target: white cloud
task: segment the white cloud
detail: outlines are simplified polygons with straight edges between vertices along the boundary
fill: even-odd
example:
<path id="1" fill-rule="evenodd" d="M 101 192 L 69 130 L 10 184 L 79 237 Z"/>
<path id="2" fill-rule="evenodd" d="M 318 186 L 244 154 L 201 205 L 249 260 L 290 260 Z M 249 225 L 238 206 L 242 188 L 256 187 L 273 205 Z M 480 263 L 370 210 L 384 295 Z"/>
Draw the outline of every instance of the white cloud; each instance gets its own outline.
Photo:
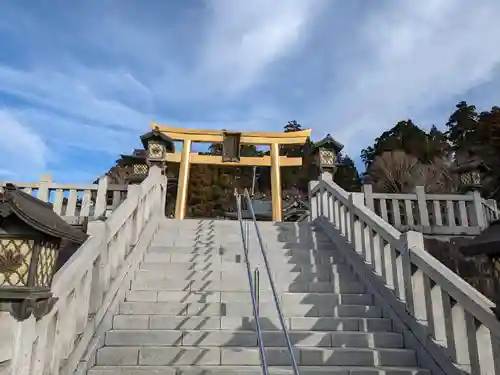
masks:
<path id="1" fill-rule="evenodd" d="M 29 126 L 24 125 L 15 118 L 5 109 L 0 109 L 0 150 L 2 150 L 2 156 L 0 159 L 0 177 L 8 178 L 17 177 L 33 178 L 43 173 L 50 155 L 49 150 L 42 138 L 37 135 Z"/>
<path id="2" fill-rule="evenodd" d="M 339 127 L 336 136 L 347 145 L 347 149 L 354 154 L 362 147 L 370 144 L 372 138 L 393 125 L 395 121 L 419 115 L 428 108 L 471 89 L 491 79 L 494 71 L 500 62 L 500 22 L 500 2 L 493 0 L 478 2 L 468 2 L 457 0 L 421 0 L 409 2 L 397 2 L 372 14 L 361 28 L 358 43 L 364 46 L 366 55 L 359 60 L 352 62 L 351 68 L 344 72 L 346 86 L 332 88 L 328 103 L 324 103 L 315 119 L 333 118 Z"/>
<path id="3" fill-rule="evenodd" d="M 209 8 L 212 12 L 212 18 L 203 50 L 200 69 L 198 78 L 205 80 L 217 91 L 229 94 L 236 94 L 257 84 L 261 80 L 266 67 L 295 50 L 302 36 L 306 33 L 309 22 L 325 3 L 317 0 L 304 1 L 300 0 L 256 0 L 251 2 L 226 0 L 208 1 Z"/>
<path id="4" fill-rule="evenodd" d="M 43 69 L 29 71 L 16 69 L 0 65 L 0 80 L 2 84 L 0 91 L 21 98 L 38 106 L 43 106 L 59 112 L 106 124 L 112 124 L 135 130 L 152 119 L 146 114 L 122 103 L 132 92 L 140 99 L 148 90 L 142 86 L 127 72 L 86 69 L 76 65 L 72 66 L 69 70 L 59 66 L 59 70 Z"/>
<path id="5" fill-rule="evenodd" d="M 0 24 L 0 36 L 7 30 L 11 38 L 1 38 L 0 47 L 14 37 L 19 45 L 38 44 L 40 48 L 26 48 L 18 53 L 21 62 L 0 60 L 0 99 L 5 94 L 19 106 L 9 105 L 9 117 L 33 130 L 51 147 L 55 144 L 82 155 L 82 162 L 93 151 L 105 151 L 110 156 L 128 152 L 139 144 L 138 136 L 149 129 L 149 121 L 194 128 L 216 128 L 279 131 L 288 120 L 294 119 L 311 128 L 316 139 L 328 132 L 344 144 L 353 158 L 376 136 L 399 120 L 410 117 L 422 119 L 442 104 L 485 82 L 489 83 L 490 89 L 482 94 L 492 98 L 500 92 L 492 82 L 498 78 L 494 70 L 500 62 L 500 3 L 494 0 L 471 3 L 459 0 L 381 1 L 374 5 L 370 2 L 344 2 L 328 0 L 258 0 L 251 2 L 224 0 L 205 1 L 205 8 L 162 5 L 133 7 L 107 1 L 105 21 L 93 17 L 97 8 L 89 1 L 78 17 L 70 14 L 71 24 L 67 34 L 61 35 L 57 16 L 64 20 L 69 10 L 55 10 L 49 27 L 35 11 L 21 6 Z M 50 168 L 69 168 L 55 158 L 50 158 Z M 95 170 L 96 176 L 109 167 L 110 160 L 102 160 L 102 170 Z M 24 26 L 19 30 L 15 21 L 21 18 Z M 10 160 L 0 168 L 10 170 Z M 163 17 L 170 17 L 166 22 L 154 22 Z M 51 39 L 50 47 L 41 43 Z"/>

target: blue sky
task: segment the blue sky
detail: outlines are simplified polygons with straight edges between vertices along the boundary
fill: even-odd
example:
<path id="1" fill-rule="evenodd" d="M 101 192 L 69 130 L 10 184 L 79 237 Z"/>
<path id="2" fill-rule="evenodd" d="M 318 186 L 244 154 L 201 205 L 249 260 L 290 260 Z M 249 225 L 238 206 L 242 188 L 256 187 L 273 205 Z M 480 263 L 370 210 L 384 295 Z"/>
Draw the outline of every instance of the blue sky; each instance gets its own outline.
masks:
<path id="1" fill-rule="evenodd" d="M 358 161 L 360 149 L 371 144 L 376 136 L 402 119 L 411 118 L 426 129 L 434 124 L 442 128 L 457 101 L 464 99 L 485 110 L 500 102 L 500 4 L 497 0 L 416 0 L 400 1 L 378 0 L 224 0 L 156 1 L 100 0 L 50 1 L 0 0 L 0 179 L 19 180 L 37 180 L 42 173 L 52 173 L 56 182 L 89 182 L 110 168 L 120 153 L 129 153 L 139 145 L 139 135 L 149 130 L 149 121 L 184 127 L 265 131 L 280 131 L 289 119 L 313 129 L 313 138 L 318 139 L 329 133 L 346 145 L 346 151 Z"/>

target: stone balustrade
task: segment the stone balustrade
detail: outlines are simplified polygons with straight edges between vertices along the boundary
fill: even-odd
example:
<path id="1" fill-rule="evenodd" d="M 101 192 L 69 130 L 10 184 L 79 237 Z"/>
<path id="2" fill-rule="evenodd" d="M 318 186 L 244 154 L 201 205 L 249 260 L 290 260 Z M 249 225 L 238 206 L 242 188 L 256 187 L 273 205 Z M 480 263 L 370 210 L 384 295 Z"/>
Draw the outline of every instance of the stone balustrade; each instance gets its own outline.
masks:
<path id="1" fill-rule="evenodd" d="M 500 213 L 494 200 L 486 200 L 481 197 L 480 193 L 476 191 L 469 194 L 427 194 L 423 186 L 417 186 L 414 194 L 397 194 L 373 193 L 371 185 L 363 185 L 363 191 L 366 206 L 393 226 L 399 230 L 415 230 L 428 235 L 455 236 L 463 235 L 468 236 L 474 236 L 478 234 L 492 222 L 500 217 Z"/>
<path id="2" fill-rule="evenodd" d="M 385 316 L 392 318 L 396 329 L 404 334 L 405 344 L 417 350 L 419 363 L 437 375 L 464 374 L 491 375 L 500 374 L 500 323 L 492 312 L 493 303 L 425 251 L 422 233 L 410 231 L 403 234 L 367 207 L 363 193 L 348 193 L 326 176 L 323 180 L 310 182 L 311 220 L 321 227 L 345 257 L 346 261 L 375 296 L 379 305 L 383 307 Z M 477 200 L 477 196 L 471 195 L 471 201 Z"/>
<path id="3" fill-rule="evenodd" d="M 53 210 L 69 223 L 79 223 L 82 218 L 92 217 L 107 216 L 126 198 L 128 190 L 128 185 L 109 184 L 109 180 L 107 176 L 102 176 L 96 184 L 65 184 L 53 183 L 51 175 L 43 175 L 39 182 L 9 182 L 17 186 L 24 191 L 45 202 L 49 202 L 53 204 Z M 0 186 L 4 186 L 6 182 L 0 182 Z"/>
<path id="4" fill-rule="evenodd" d="M 7 313 L 0 314 L 0 372 L 19 375 L 57 375 L 84 374 L 87 368 L 92 365 L 96 349 L 102 345 L 99 333 L 109 330 L 112 316 L 124 294 L 142 257 L 152 240 L 164 215 L 166 191 L 166 180 L 158 167 L 152 167 L 148 177 L 139 185 L 132 186 L 127 197 L 111 214 L 105 222 L 97 221 L 89 223 L 88 230 L 90 237 L 55 275 L 52 287 L 53 295 L 59 299 L 51 312 L 38 321 L 33 317 L 18 323 Z M 78 189 L 72 185 L 71 190 Z"/>

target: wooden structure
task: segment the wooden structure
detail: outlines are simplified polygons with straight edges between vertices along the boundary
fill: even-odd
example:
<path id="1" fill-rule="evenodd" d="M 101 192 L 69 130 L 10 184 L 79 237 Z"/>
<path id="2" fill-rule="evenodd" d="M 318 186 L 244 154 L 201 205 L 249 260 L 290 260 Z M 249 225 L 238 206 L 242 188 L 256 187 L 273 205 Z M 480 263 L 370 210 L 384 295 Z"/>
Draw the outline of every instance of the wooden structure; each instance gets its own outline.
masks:
<path id="1" fill-rule="evenodd" d="M 342 144 L 337 141 L 328 133 L 324 138 L 314 144 L 314 146 L 308 151 L 312 157 L 311 159 L 314 165 L 316 165 L 318 175 L 329 175 L 329 178 L 333 178 L 338 167 L 338 156 L 344 147 Z"/>
<path id="2" fill-rule="evenodd" d="M 212 130 L 198 130 L 178 128 L 167 126 L 163 126 L 152 123 L 151 127 L 166 135 L 171 140 L 184 142 L 180 152 L 165 153 L 165 163 L 180 163 L 178 182 L 178 187 L 175 214 L 175 219 L 185 219 L 186 209 L 190 164 L 204 164 L 234 166 L 271 166 L 272 216 L 273 221 L 282 221 L 282 204 L 280 167 L 302 166 L 302 157 L 293 157 L 279 156 L 280 145 L 304 144 L 311 133 L 311 129 L 295 132 L 284 133 L 280 132 L 235 132 Z M 193 142 L 218 143 L 223 145 L 223 151 L 222 156 L 210 155 L 202 155 L 190 152 Z M 242 144 L 259 145 L 270 145 L 270 156 L 256 157 L 246 157 L 240 156 L 240 148 Z"/>
<path id="3" fill-rule="evenodd" d="M 63 220 L 60 216 L 53 212 L 51 204 L 44 202 L 21 190 L 13 184 L 7 184 L 0 194 L 0 311 L 10 313 L 17 321 L 23 321 L 27 319 L 33 314 L 39 320 L 50 311 L 56 301 L 51 292 L 51 284 L 56 268 L 62 242 L 66 240 L 80 246 L 88 237 L 84 232 L 77 230 Z"/>
<path id="4" fill-rule="evenodd" d="M 131 155 L 122 154 L 120 159 L 116 161 L 117 167 L 123 169 L 124 179 L 125 184 L 135 184 L 140 183 L 147 177 L 149 168 L 147 164 L 147 150 L 139 149 L 135 149 Z"/>

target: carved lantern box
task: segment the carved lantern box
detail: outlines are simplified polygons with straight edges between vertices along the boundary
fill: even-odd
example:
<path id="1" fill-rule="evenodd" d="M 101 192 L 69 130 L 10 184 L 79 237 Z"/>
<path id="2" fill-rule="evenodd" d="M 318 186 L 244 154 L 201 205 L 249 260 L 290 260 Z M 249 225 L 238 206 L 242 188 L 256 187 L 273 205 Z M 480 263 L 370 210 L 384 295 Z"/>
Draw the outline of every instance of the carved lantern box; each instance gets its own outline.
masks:
<path id="1" fill-rule="evenodd" d="M 240 143 L 241 133 L 235 132 L 223 131 L 222 155 L 222 162 L 240 162 L 240 155 L 241 147 Z"/>
<path id="2" fill-rule="evenodd" d="M 166 159 L 166 154 L 175 152 L 175 148 L 173 140 L 168 136 L 160 131 L 158 127 L 155 127 L 153 130 L 147 133 L 143 134 L 140 138 L 145 150 L 147 150 L 147 164 L 150 166 L 154 164 L 161 167 L 165 165 Z"/>
<path id="3" fill-rule="evenodd" d="M 451 167 L 451 172 L 458 176 L 458 180 L 461 190 L 467 191 L 480 189 L 482 186 L 482 181 L 484 174 L 491 170 L 490 168 L 483 163 L 478 157 L 474 155 L 470 155 L 470 157 L 467 161 L 460 163 L 452 168 Z"/>
<path id="4" fill-rule="evenodd" d="M 79 244 L 84 242 L 87 237 L 85 233 L 73 228 L 52 211 L 52 204 L 43 202 L 20 190 L 12 184 L 8 184 L 0 194 L 0 311 L 9 311 L 14 318 L 21 320 L 28 318 L 32 313 L 38 318 L 46 314 L 52 307 L 55 302 L 51 292 L 51 284 L 55 271 L 62 238 Z"/>
<path id="5" fill-rule="evenodd" d="M 334 175 L 338 166 L 337 155 L 340 153 L 344 146 L 338 142 L 328 133 L 323 139 L 315 143 L 313 147 L 310 150 L 310 154 L 312 157 L 312 161 L 318 168 L 320 173 L 326 172 L 331 173 L 332 177 Z"/>
<path id="6" fill-rule="evenodd" d="M 134 183 L 141 183 L 147 176 L 149 171 L 149 167 L 147 163 L 147 151 L 138 149 L 135 149 L 132 155 L 121 155 L 121 159 L 117 160 L 118 166 L 124 170 L 127 184 Z"/>

